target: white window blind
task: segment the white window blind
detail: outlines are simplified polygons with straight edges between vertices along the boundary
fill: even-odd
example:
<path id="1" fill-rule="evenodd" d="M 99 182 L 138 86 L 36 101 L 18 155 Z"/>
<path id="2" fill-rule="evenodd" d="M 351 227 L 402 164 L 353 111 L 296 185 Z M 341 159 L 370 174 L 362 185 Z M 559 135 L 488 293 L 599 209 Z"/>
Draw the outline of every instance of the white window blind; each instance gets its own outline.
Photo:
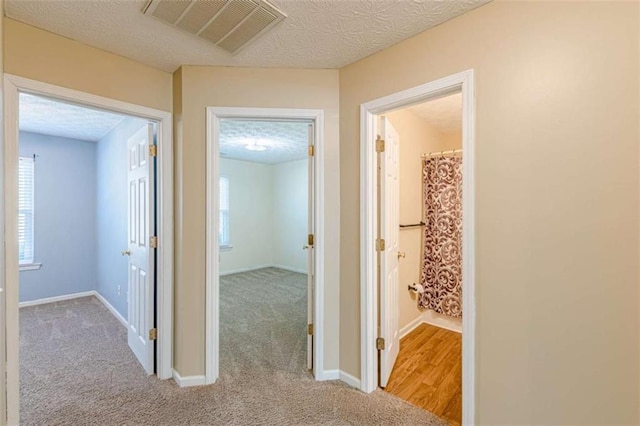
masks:
<path id="1" fill-rule="evenodd" d="M 219 225 L 219 245 L 222 247 L 229 246 L 229 177 L 220 177 L 219 188 L 220 192 Z"/>
<path id="2" fill-rule="evenodd" d="M 18 183 L 18 201 L 19 205 L 18 220 L 19 264 L 29 264 L 34 262 L 34 158 L 20 157 L 19 160 Z"/>

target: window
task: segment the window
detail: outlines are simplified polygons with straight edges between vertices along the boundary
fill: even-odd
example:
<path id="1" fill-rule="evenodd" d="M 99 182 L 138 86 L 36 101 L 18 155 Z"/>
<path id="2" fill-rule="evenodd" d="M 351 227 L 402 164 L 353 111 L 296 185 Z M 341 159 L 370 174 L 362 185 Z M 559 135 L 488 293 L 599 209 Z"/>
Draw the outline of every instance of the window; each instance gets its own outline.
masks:
<path id="1" fill-rule="evenodd" d="M 19 157 L 18 184 L 18 201 L 19 205 L 18 220 L 19 264 L 34 264 L 34 159 L 26 157 Z"/>
<path id="2" fill-rule="evenodd" d="M 219 211 L 219 246 L 223 248 L 230 248 L 229 239 L 229 178 L 221 175 L 219 185 L 220 204 Z"/>

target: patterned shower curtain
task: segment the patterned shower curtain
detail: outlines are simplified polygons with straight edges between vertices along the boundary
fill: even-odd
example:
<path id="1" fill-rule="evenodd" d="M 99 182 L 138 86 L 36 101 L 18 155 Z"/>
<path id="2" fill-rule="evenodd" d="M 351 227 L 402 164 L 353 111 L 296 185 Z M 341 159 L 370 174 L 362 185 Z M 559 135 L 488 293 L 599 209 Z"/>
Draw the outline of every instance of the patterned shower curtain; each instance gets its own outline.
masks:
<path id="1" fill-rule="evenodd" d="M 461 298 L 462 286 L 462 157 L 436 157 L 424 160 L 423 175 L 423 187 L 425 223 L 421 283 L 425 289 L 419 300 L 419 308 L 430 309 L 438 313 L 454 317 L 462 317 L 462 302 Z"/>

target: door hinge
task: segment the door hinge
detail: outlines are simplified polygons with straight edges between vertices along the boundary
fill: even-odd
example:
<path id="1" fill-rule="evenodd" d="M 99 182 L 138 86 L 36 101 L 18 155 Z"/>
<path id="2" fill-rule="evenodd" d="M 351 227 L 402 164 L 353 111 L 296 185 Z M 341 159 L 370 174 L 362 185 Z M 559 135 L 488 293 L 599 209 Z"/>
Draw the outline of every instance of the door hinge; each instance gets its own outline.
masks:
<path id="1" fill-rule="evenodd" d="M 153 248 L 157 248 L 158 246 L 158 238 L 157 236 L 154 236 L 150 237 L 150 247 Z"/>
<path id="2" fill-rule="evenodd" d="M 315 155 L 315 149 L 314 145 L 309 145 L 308 150 L 308 154 L 311 158 L 312 157 Z"/>
<path id="3" fill-rule="evenodd" d="M 385 249 L 385 240 L 380 238 L 379 237 L 376 241 L 376 250 L 379 251 L 384 251 Z"/>
<path id="4" fill-rule="evenodd" d="M 157 329 L 155 328 L 153 328 L 149 330 L 149 340 L 156 340 L 157 338 Z"/>
<path id="5" fill-rule="evenodd" d="M 157 145 L 149 145 L 149 155 L 152 157 L 157 157 L 158 148 Z"/>
<path id="6" fill-rule="evenodd" d="M 314 244 L 314 234 L 309 234 L 308 237 L 308 244 L 309 246 L 313 246 Z"/>
<path id="7" fill-rule="evenodd" d="M 385 151 L 385 141 L 379 135 L 378 138 L 376 140 L 376 144 L 375 149 L 376 147 L 376 152 L 380 153 Z"/>
<path id="8" fill-rule="evenodd" d="M 313 335 L 314 331 L 314 327 L 313 324 L 308 324 L 307 330 L 308 334 L 309 335 Z"/>
<path id="9" fill-rule="evenodd" d="M 380 337 L 379 336 L 376 340 L 376 349 L 379 350 L 384 350 L 385 348 L 385 339 Z"/>

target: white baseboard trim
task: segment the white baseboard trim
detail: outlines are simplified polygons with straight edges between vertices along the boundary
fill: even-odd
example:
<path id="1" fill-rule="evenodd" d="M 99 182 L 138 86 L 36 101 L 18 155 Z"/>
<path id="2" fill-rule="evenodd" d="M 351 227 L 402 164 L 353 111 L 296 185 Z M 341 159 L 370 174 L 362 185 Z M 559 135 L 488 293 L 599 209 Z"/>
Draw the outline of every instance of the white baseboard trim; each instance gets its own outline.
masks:
<path id="1" fill-rule="evenodd" d="M 340 380 L 353 387 L 360 390 L 361 386 L 360 379 L 357 378 L 343 371 L 339 371 L 339 380 Z"/>
<path id="2" fill-rule="evenodd" d="M 441 315 L 431 311 L 424 311 L 422 318 L 422 322 L 441 328 L 442 328 L 459 333 L 462 333 L 462 323 L 461 319 L 456 318 L 452 318 Z"/>
<path id="3" fill-rule="evenodd" d="M 124 328 L 128 328 L 128 321 L 109 303 L 106 298 L 96 291 L 95 290 L 94 294 L 98 300 L 102 302 L 102 304 L 126 327 Z"/>
<path id="4" fill-rule="evenodd" d="M 423 321 L 424 316 L 422 315 L 413 320 L 409 323 L 400 329 L 399 335 L 400 339 L 401 339 L 407 335 L 420 325 L 424 323 L 424 319 Z"/>
<path id="5" fill-rule="evenodd" d="M 95 291 L 88 291 L 84 292 L 80 292 L 71 294 L 52 297 L 39 299 L 29 301 L 19 302 L 19 308 L 38 305 L 51 303 L 68 300 L 95 295 Z"/>
<path id="6" fill-rule="evenodd" d="M 230 275 L 235 274 L 247 272 L 254 271 L 267 268 L 275 268 L 303 274 L 307 274 L 308 273 L 306 269 L 302 270 L 282 265 L 274 264 L 267 264 L 269 265 L 264 265 L 252 267 L 242 268 L 228 271 L 220 272 L 220 276 Z"/>
<path id="7" fill-rule="evenodd" d="M 457 319 L 451 319 L 444 317 L 440 318 L 436 314 L 426 310 L 422 315 L 416 318 L 405 326 L 401 328 L 399 334 L 401 339 L 410 333 L 420 325 L 423 324 L 427 324 L 459 333 L 462 333 L 462 326 L 461 321 L 457 321 Z"/>
<path id="8" fill-rule="evenodd" d="M 205 379 L 205 375 L 192 376 L 188 376 L 182 377 L 174 368 L 173 373 L 173 380 L 177 383 L 179 387 L 184 387 L 201 386 L 206 384 Z"/>
<path id="9" fill-rule="evenodd" d="M 327 370 L 323 371 L 320 375 L 316 375 L 315 379 L 318 381 L 337 380 L 339 379 L 339 373 L 340 373 L 338 369 L 333 369 L 335 370 Z"/>
<path id="10" fill-rule="evenodd" d="M 292 272 L 303 274 L 307 274 L 309 270 L 305 269 L 299 269 L 277 264 L 276 265 L 272 265 L 273 268 L 276 268 L 286 270 Z"/>
<path id="11" fill-rule="evenodd" d="M 25 307 L 51 303 L 85 297 L 94 296 L 126 327 L 128 327 L 128 322 L 124 318 L 101 294 L 94 290 L 82 292 L 65 295 L 22 302 L 18 303 L 20 308 Z"/>
<path id="12" fill-rule="evenodd" d="M 252 267 L 242 268 L 228 271 L 220 272 L 220 276 L 230 275 L 235 274 L 263 269 L 271 267 L 273 267 L 274 266 L 270 264 L 268 265 L 264 265 Z"/>

